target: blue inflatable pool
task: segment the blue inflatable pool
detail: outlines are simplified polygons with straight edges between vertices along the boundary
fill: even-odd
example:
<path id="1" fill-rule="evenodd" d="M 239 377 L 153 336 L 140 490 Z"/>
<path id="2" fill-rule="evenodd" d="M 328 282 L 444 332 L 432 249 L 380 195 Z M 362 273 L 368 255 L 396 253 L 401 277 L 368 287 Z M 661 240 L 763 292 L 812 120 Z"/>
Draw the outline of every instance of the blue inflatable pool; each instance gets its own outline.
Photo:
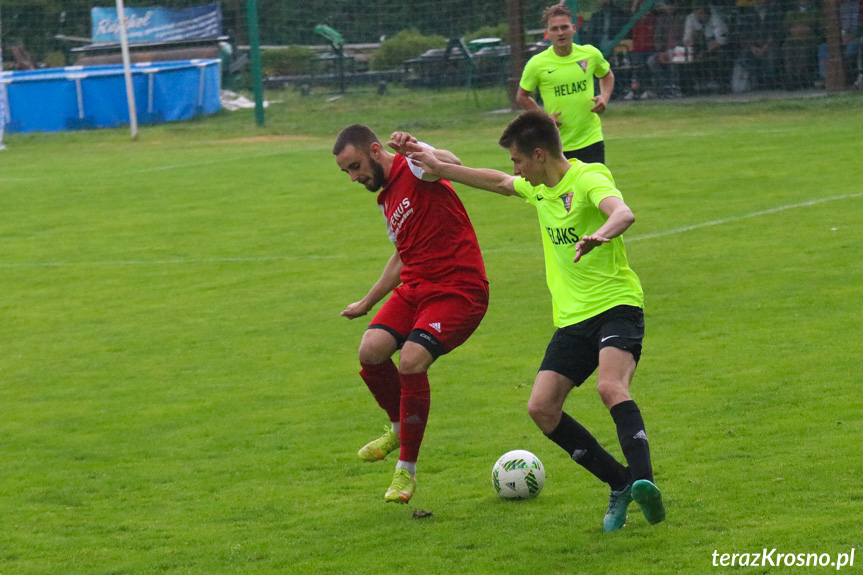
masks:
<path id="1" fill-rule="evenodd" d="M 122 65 L 84 67 L 80 66 L 26 71 L 0 72 L 0 82 L 6 84 L 9 106 L 6 130 L 10 132 L 46 132 L 123 126 L 129 124 L 125 82 Z M 139 63 L 131 65 L 138 124 L 149 124 L 186 120 L 201 115 L 213 114 L 221 108 L 220 99 L 221 78 L 220 59 Z"/>

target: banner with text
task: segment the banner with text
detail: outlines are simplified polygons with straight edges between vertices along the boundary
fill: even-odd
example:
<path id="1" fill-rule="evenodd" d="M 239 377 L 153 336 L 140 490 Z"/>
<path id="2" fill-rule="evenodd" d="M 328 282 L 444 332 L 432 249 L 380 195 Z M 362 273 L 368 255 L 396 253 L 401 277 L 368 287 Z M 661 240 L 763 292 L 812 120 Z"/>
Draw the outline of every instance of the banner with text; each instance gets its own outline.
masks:
<path id="1" fill-rule="evenodd" d="M 221 4 L 215 3 L 183 9 L 172 9 L 156 7 L 143 7 L 125 8 L 127 23 L 127 35 L 130 43 L 141 42 L 161 42 L 221 36 L 222 24 Z M 94 43 L 116 43 L 120 41 L 118 17 L 116 8 L 91 8 L 92 38 Z"/>

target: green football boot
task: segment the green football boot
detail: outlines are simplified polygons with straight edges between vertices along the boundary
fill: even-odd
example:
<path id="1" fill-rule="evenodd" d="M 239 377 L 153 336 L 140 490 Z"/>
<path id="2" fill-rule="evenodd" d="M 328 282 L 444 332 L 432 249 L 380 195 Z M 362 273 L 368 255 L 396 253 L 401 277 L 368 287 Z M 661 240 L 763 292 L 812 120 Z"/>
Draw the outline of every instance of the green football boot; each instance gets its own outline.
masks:
<path id="1" fill-rule="evenodd" d="M 387 428 L 385 434 L 379 438 L 369 443 L 359 450 L 358 454 L 359 458 L 368 462 L 372 462 L 385 459 L 388 454 L 400 447 L 400 442 L 397 435 L 392 428 Z"/>
<path id="2" fill-rule="evenodd" d="M 628 506 L 632 501 L 631 490 L 631 486 L 629 486 L 619 491 L 611 491 L 608 509 L 603 521 L 603 531 L 609 532 L 621 529 L 626 524 Z"/>
<path id="3" fill-rule="evenodd" d="M 631 487 L 631 493 L 632 499 L 638 503 L 645 517 L 650 524 L 657 524 L 665 519 L 665 510 L 660 490 L 651 482 L 647 480 L 636 480 Z"/>
<path id="4" fill-rule="evenodd" d="M 403 503 L 408 503 L 414 493 L 416 486 L 416 478 L 409 473 L 406 469 L 401 468 L 397 468 L 394 475 L 392 483 L 385 495 L 386 502 Z"/>

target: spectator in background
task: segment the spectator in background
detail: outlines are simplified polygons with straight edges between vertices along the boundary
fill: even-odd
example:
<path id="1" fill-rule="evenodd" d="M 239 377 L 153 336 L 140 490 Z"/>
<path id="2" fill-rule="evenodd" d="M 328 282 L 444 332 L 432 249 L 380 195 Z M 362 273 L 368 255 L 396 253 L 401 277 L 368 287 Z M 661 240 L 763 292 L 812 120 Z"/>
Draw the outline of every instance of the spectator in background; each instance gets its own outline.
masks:
<path id="1" fill-rule="evenodd" d="M 655 97 L 655 91 L 650 90 L 652 83 L 648 78 L 649 72 L 646 67 L 648 60 L 654 51 L 654 39 L 657 16 L 656 12 L 652 9 L 644 13 L 631 30 L 632 42 L 632 49 L 627 55 L 628 63 L 630 67 L 629 90 L 623 98 L 629 100 L 636 98 L 647 99 Z M 644 4 L 644 0 L 633 0 L 631 10 L 633 17 L 637 14 Z"/>
<path id="2" fill-rule="evenodd" d="M 654 91 L 664 96 L 677 98 L 682 96 L 679 77 L 679 69 L 673 62 L 674 47 L 683 46 L 685 15 L 678 11 L 677 0 L 666 0 L 658 4 L 660 12 L 657 18 L 654 31 L 654 54 L 649 57 L 648 64 L 654 84 Z"/>
<path id="3" fill-rule="evenodd" d="M 783 32 L 782 28 L 783 16 L 781 9 L 771 0 L 754 0 L 753 6 L 741 10 L 739 19 L 741 44 L 740 53 L 735 66 L 735 82 L 734 91 L 745 91 L 751 89 L 774 89 L 777 83 Z"/>
<path id="4" fill-rule="evenodd" d="M 794 0 L 793 4 L 789 7 L 784 16 L 784 34 L 783 53 L 785 80 L 785 88 L 790 89 L 797 89 L 813 86 L 817 70 L 817 49 L 822 40 L 822 13 L 813 0 Z"/>
<path id="5" fill-rule="evenodd" d="M 858 0 L 843 0 L 840 4 L 840 16 L 842 51 L 843 67 L 848 75 L 854 71 L 856 76 L 860 72 L 858 65 L 858 58 L 860 43 L 860 14 L 862 1 Z M 823 43 L 819 46 L 818 55 L 818 66 L 819 76 L 823 82 L 826 75 L 826 61 L 828 53 L 827 43 Z"/>
<path id="6" fill-rule="evenodd" d="M 33 62 L 32 58 L 21 41 L 17 41 L 12 44 L 10 50 L 15 64 L 10 69 L 17 70 L 34 70 L 36 67 Z"/>
<path id="7" fill-rule="evenodd" d="M 702 88 L 708 88 L 717 89 L 722 92 L 730 91 L 731 71 L 733 61 L 730 56 L 729 33 L 728 24 L 718 10 L 708 5 L 705 0 L 694 0 L 692 12 L 686 18 L 684 30 L 684 46 L 692 50 L 694 59 L 699 65 L 695 68 L 696 81 L 700 83 Z"/>
<path id="8" fill-rule="evenodd" d="M 615 5 L 614 0 L 599 0 L 598 9 L 591 16 L 587 22 L 583 35 L 580 40 L 586 44 L 592 45 L 606 53 L 610 52 L 613 47 L 611 43 L 624 27 L 630 17 L 628 13 Z"/>

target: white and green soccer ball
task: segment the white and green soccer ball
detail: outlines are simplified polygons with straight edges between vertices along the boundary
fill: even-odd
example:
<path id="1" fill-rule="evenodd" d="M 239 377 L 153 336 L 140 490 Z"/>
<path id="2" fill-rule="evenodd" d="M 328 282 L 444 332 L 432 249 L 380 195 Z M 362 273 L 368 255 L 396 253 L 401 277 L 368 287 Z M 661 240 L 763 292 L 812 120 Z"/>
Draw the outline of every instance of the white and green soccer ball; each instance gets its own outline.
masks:
<path id="1" fill-rule="evenodd" d="M 545 479 L 545 470 L 539 459 L 529 451 L 523 450 L 514 450 L 506 453 L 497 460 L 492 470 L 492 483 L 497 493 L 504 499 L 528 499 L 536 497 L 542 490 Z"/>

